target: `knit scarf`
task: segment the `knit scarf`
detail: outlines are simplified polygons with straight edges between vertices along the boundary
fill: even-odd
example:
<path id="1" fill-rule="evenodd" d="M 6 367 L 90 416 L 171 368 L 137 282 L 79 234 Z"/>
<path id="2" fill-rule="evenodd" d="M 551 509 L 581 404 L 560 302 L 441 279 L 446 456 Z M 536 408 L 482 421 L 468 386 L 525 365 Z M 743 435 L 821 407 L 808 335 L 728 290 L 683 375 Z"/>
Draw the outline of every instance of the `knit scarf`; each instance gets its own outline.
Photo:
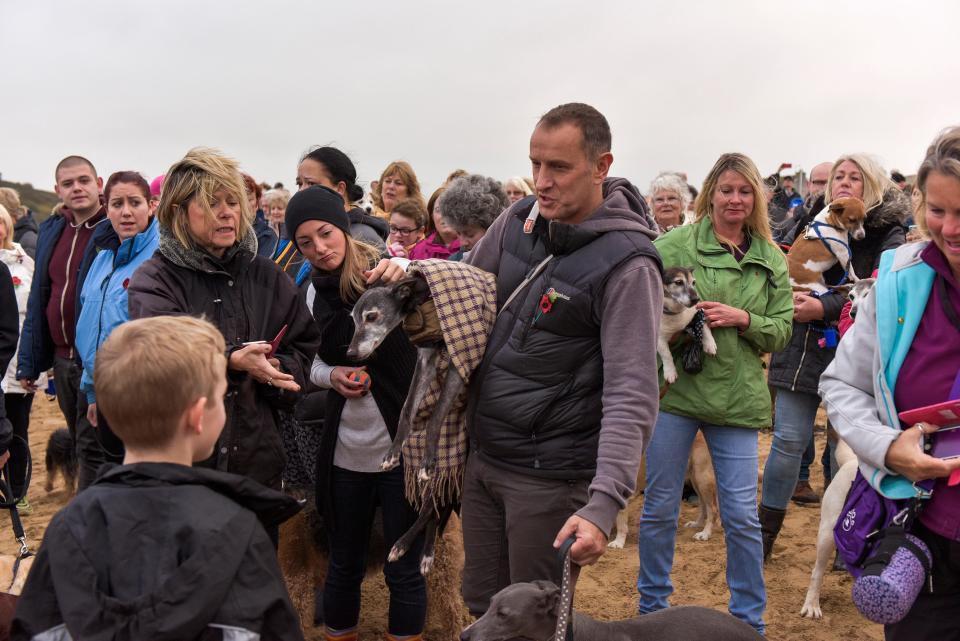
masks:
<path id="1" fill-rule="evenodd" d="M 419 273 L 425 278 L 431 293 L 444 343 L 437 364 L 436 374 L 415 417 L 411 432 L 402 449 L 405 466 L 405 492 L 408 500 L 419 509 L 425 496 L 432 496 L 434 507 L 450 505 L 460 497 L 467 452 L 466 407 L 467 389 L 472 374 L 482 359 L 496 316 L 496 276 L 460 262 L 430 259 L 411 263 L 407 273 Z M 434 413 L 448 371 L 452 365 L 465 384 L 440 428 L 437 469 L 427 488 L 416 478 L 426 450 L 426 424 Z"/>

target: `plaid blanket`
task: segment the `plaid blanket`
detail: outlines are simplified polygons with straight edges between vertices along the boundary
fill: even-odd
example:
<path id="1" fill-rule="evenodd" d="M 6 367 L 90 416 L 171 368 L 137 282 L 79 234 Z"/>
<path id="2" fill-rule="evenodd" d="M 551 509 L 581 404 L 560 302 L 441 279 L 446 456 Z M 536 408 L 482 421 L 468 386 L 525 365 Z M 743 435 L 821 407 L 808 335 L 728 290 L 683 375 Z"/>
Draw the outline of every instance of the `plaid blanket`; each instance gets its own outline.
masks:
<path id="1" fill-rule="evenodd" d="M 469 383 L 471 376 L 483 357 L 488 337 L 496 318 L 496 289 L 493 275 L 460 262 L 430 259 L 411 263 L 407 273 L 420 273 L 425 279 L 431 292 L 445 343 L 438 360 L 437 372 L 416 415 L 411 432 L 402 449 L 405 465 L 405 490 L 408 500 L 419 509 L 427 489 L 432 489 L 434 506 L 447 505 L 457 500 L 460 494 L 467 451 L 466 408 L 467 392 L 466 385 L 441 425 L 438 453 L 437 472 L 430 481 L 432 488 L 423 487 L 416 477 L 426 449 L 425 427 L 439 399 L 443 383 L 450 367 L 454 367 L 464 381 Z"/>

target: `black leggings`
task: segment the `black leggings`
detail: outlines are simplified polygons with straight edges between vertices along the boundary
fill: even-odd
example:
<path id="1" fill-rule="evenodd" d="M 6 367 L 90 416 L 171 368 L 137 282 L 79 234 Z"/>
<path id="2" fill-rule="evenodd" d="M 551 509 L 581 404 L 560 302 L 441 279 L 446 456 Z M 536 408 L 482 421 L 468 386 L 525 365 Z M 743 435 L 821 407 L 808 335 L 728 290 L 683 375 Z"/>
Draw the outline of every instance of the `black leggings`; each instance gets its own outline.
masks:
<path id="1" fill-rule="evenodd" d="M 10 473 L 11 490 L 15 496 L 21 496 L 25 489 L 24 485 L 27 466 L 27 453 L 29 445 L 28 433 L 31 407 L 34 399 L 34 394 L 5 393 L 4 398 L 7 417 L 11 422 L 13 429 L 13 440 L 10 447 L 9 473 Z"/>
<path id="2" fill-rule="evenodd" d="M 323 609 L 326 626 L 335 630 L 351 629 L 359 623 L 361 584 L 365 573 L 367 550 L 376 504 L 380 505 L 383 518 L 384 539 L 388 550 L 414 522 L 418 515 L 404 497 L 403 470 L 402 466 L 386 472 L 364 473 L 333 467 L 331 479 L 336 526 L 329 534 L 330 550 L 329 566 L 323 594 Z M 387 632 L 398 637 L 422 634 L 426 613 L 426 584 L 419 567 L 424 539 L 423 532 L 400 560 L 384 564 L 384 573 L 390 596 Z"/>

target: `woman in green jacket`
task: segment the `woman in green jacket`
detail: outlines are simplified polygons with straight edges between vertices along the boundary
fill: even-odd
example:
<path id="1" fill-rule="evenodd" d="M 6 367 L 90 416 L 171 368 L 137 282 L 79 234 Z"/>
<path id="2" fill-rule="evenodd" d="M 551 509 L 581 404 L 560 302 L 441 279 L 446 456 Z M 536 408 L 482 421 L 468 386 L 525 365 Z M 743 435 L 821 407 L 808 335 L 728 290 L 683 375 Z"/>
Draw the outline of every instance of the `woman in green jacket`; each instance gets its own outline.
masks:
<path id="1" fill-rule="evenodd" d="M 723 154 L 711 170 L 696 201 L 696 221 L 692 225 L 675 228 L 655 241 L 665 267 L 693 267 L 701 307 L 717 343 L 717 357 L 705 357 L 702 371 L 694 376 L 681 371 L 662 399 L 654 434 L 647 451 L 645 496 L 639 540 L 641 567 L 638 583 L 641 614 L 667 607 L 672 588 L 670 579 L 681 496 L 687 461 L 696 432 L 701 429 L 708 445 L 716 474 L 721 518 L 727 547 L 727 581 L 731 594 L 728 610 L 763 633 L 765 600 L 760 527 L 757 514 L 758 428 L 771 425 L 771 408 L 760 355 L 782 349 L 790 338 L 793 307 L 785 257 L 772 240 L 761 177 L 752 160 L 741 154 Z"/>

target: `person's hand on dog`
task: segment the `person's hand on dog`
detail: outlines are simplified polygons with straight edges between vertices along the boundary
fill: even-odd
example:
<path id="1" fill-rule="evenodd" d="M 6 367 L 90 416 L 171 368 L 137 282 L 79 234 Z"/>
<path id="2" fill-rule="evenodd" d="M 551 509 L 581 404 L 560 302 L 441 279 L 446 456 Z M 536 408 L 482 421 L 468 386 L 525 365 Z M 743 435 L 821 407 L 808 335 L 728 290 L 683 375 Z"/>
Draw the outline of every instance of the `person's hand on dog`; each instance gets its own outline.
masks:
<path id="1" fill-rule="evenodd" d="M 793 297 L 794 307 L 794 320 L 802 323 L 817 320 L 822 320 L 824 317 L 824 311 L 823 304 L 818 298 L 802 293 L 794 293 Z"/>
<path id="2" fill-rule="evenodd" d="M 366 391 L 365 383 L 350 380 L 349 375 L 357 371 L 363 371 L 366 367 L 335 367 L 331 372 L 330 378 L 332 388 L 347 399 L 358 398 L 364 395 Z"/>
<path id="3" fill-rule="evenodd" d="M 929 479 L 949 477 L 953 471 L 960 468 L 960 458 L 945 460 L 930 456 L 923 451 L 923 442 L 924 434 L 928 435 L 938 430 L 938 426 L 923 422 L 902 431 L 896 440 L 891 444 L 886 453 L 884 462 L 887 467 L 914 482 Z"/>
<path id="4" fill-rule="evenodd" d="M 572 515 L 565 523 L 559 532 L 553 544 L 554 549 L 559 549 L 563 542 L 571 536 L 575 537 L 576 541 L 570 549 L 570 560 L 580 566 L 595 564 L 607 549 L 607 537 L 598 527 L 591 522 L 576 515 Z"/>
<path id="5" fill-rule="evenodd" d="M 710 328 L 730 327 L 734 327 L 740 330 L 746 329 L 750 323 L 750 318 L 749 313 L 744 310 L 726 305 L 722 303 L 709 301 L 698 302 L 697 308 L 703 310 Z"/>
<path id="6" fill-rule="evenodd" d="M 388 283 L 398 281 L 402 279 L 406 276 L 405 266 L 403 266 L 397 262 L 389 259 L 383 259 L 371 270 L 365 271 L 366 283 L 370 285 L 378 281 L 383 281 Z"/>
<path id="7" fill-rule="evenodd" d="M 260 383 L 295 392 L 299 391 L 300 387 L 296 382 L 292 374 L 284 373 L 270 363 L 266 356 L 271 351 L 270 343 L 253 343 L 244 346 L 230 354 L 229 363 L 229 368 L 234 370 L 245 371 Z"/>
<path id="8" fill-rule="evenodd" d="M 94 427 L 98 427 L 97 412 L 96 403 L 92 403 L 88 405 L 86 416 L 89 423 Z"/>

